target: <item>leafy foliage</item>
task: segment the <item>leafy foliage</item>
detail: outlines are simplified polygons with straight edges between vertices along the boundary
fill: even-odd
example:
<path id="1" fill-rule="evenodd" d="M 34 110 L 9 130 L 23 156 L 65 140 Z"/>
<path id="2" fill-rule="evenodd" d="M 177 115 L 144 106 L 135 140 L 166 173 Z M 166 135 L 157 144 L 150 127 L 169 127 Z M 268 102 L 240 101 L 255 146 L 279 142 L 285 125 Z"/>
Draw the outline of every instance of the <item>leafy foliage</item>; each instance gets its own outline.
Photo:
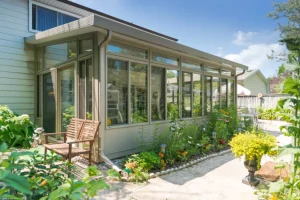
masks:
<path id="1" fill-rule="evenodd" d="M 0 194 L 1 198 L 14 199 L 58 199 L 89 199 L 89 197 L 94 197 L 97 193 L 97 191 L 108 187 L 104 180 L 95 178 L 100 175 L 99 171 L 94 167 L 89 167 L 86 172 L 86 176 L 81 180 L 77 180 L 70 176 L 69 179 L 67 175 L 71 172 L 68 170 L 73 168 L 71 164 L 66 162 L 61 162 L 61 157 L 55 154 L 48 155 L 45 162 L 43 159 L 45 157 L 37 152 L 27 152 L 21 151 L 19 152 L 12 152 L 10 156 L 6 159 L 1 160 L 0 165 Z M 0 146 L 1 153 L 7 150 L 7 146 L 3 142 Z"/>
<path id="2" fill-rule="evenodd" d="M 4 106 L 0 105 L 0 143 L 4 142 L 10 147 L 16 147 L 27 148 L 31 147 L 31 142 L 33 141 L 32 137 L 34 132 L 33 125 L 31 121 L 29 116 L 25 114 L 19 116 L 11 111 L 7 106 Z"/>

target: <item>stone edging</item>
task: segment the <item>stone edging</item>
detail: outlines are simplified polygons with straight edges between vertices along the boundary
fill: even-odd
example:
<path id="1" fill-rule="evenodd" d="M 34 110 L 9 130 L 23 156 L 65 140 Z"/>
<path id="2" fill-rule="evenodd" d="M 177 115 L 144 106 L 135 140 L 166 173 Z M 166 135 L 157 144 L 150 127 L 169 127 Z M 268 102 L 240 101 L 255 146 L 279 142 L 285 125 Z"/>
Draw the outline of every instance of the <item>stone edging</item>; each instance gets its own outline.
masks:
<path id="1" fill-rule="evenodd" d="M 229 149 L 228 149 L 217 153 L 215 153 L 193 160 L 188 162 L 178 167 L 170 168 L 170 169 L 159 171 L 161 172 L 151 173 L 149 175 L 149 179 L 154 178 L 171 173 L 191 166 L 208 159 L 211 158 L 218 156 L 220 156 L 228 153 L 232 151 Z"/>

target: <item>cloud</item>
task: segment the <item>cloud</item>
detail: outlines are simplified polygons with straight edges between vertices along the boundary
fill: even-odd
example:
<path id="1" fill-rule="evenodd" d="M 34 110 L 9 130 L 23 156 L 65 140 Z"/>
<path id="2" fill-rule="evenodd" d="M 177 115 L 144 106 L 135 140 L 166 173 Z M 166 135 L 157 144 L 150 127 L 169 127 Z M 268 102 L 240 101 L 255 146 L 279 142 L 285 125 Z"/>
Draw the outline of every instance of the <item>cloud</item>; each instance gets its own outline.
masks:
<path id="1" fill-rule="evenodd" d="M 281 53 L 285 51 L 285 47 L 281 45 L 278 43 L 274 43 L 270 44 L 253 44 L 242 50 L 239 53 L 235 54 L 229 54 L 223 57 L 226 59 L 249 66 L 249 70 L 259 69 L 266 66 L 270 66 L 274 61 L 269 60 L 267 56 L 271 54 L 273 49 L 275 54 Z M 278 66 L 273 66 L 276 67 Z"/>
<path id="2" fill-rule="evenodd" d="M 233 43 L 236 45 L 241 46 L 250 45 L 253 38 L 255 36 L 259 33 L 255 32 L 245 32 L 239 31 L 233 35 L 235 35 L 235 40 L 233 40 Z"/>
<path id="3" fill-rule="evenodd" d="M 215 55 L 221 57 L 222 57 L 224 52 L 223 51 L 223 47 L 219 47 L 218 46 L 217 51 Z"/>

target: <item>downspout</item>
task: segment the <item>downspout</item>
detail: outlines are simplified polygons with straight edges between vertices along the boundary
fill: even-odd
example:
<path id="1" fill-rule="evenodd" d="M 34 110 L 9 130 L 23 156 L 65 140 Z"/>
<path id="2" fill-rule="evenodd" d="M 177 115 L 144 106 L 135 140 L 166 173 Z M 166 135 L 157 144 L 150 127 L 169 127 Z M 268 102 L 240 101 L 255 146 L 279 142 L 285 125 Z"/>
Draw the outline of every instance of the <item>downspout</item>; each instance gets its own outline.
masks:
<path id="1" fill-rule="evenodd" d="M 119 172 L 120 174 L 122 170 L 117 166 L 104 154 L 102 150 L 101 151 L 100 156 L 102 157 L 103 161 L 113 169 Z M 108 44 L 112 37 L 113 32 L 110 30 L 107 31 L 107 35 L 106 37 L 99 45 L 99 52 L 101 55 L 101 48 L 106 45 Z M 100 70 L 98 75 L 100 79 L 101 76 L 101 69 Z M 98 113 L 100 113 L 100 106 L 98 106 Z M 101 63 L 100 57 L 99 55 L 99 68 L 100 66 L 100 61 Z M 101 89 L 99 86 L 99 90 Z M 99 93 L 100 95 L 100 92 Z"/>
<path id="2" fill-rule="evenodd" d="M 241 71 L 241 73 L 236 75 L 235 77 L 235 81 L 236 85 L 237 86 L 238 82 L 237 84 L 237 77 L 244 74 L 246 72 L 245 68 L 242 73 Z M 236 87 L 235 88 L 235 100 L 237 106 L 237 87 Z"/>

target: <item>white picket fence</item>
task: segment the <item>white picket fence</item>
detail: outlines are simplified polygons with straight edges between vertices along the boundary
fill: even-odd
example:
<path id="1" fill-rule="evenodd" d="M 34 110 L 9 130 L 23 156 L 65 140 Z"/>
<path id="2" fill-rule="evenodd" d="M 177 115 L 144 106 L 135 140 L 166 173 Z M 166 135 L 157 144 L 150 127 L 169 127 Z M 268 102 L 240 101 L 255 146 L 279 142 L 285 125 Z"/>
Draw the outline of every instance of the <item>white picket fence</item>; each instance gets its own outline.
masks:
<path id="1" fill-rule="evenodd" d="M 280 99 L 290 97 L 286 95 L 275 94 L 273 95 L 266 95 L 261 98 L 263 99 L 261 99 L 256 96 L 238 96 L 237 101 L 238 107 L 242 107 L 255 108 L 261 107 L 265 109 L 274 108 L 276 108 L 277 104 L 277 103 Z"/>

